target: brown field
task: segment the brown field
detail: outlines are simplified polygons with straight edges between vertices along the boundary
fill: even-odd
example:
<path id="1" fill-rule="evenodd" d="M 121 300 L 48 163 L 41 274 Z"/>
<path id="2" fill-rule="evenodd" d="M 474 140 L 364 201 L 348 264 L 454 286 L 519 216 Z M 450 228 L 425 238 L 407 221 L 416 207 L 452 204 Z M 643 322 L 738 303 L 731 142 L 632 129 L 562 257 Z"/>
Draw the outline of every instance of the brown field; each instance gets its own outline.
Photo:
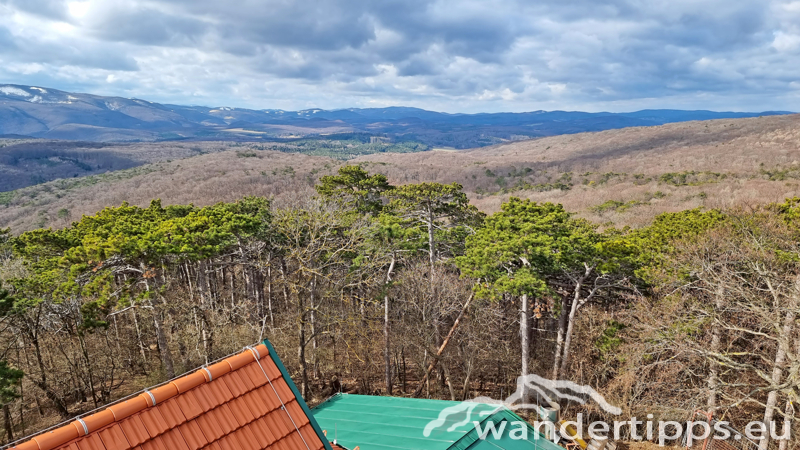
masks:
<path id="1" fill-rule="evenodd" d="M 682 123 L 550 137 L 464 151 L 434 151 L 407 154 L 383 153 L 359 157 L 352 161 L 364 164 L 368 170 L 387 174 L 394 184 L 429 181 L 462 183 L 476 206 L 489 213 L 495 212 L 510 195 L 536 200 L 558 202 L 597 223 L 640 226 L 659 213 L 698 207 L 711 207 L 772 202 L 800 194 L 800 115 Z M 295 196 L 308 194 L 317 177 L 334 171 L 342 162 L 322 157 L 267 151 L 247 152 L 215 148 L 215 152 L 173 161 L 152 153 L 146 156 L 160 162 L 102 175 L 53 181 L 0 195 L 0 227 L 10 226 L 16 233 L 39 226 L 61 226 L 107 206 L 118 205 L 124 201 L 142 205 L 158 197 L 166 204 L 191 203 L 202 205 L 253 195 L 275 196 L 277 202 L 291 202 Z M 164 152 L 179 158 L 192 151 L 188 143 Z M 158 152 L 157 144 L 146 144 L 153 147 L 138 152 Z"/>

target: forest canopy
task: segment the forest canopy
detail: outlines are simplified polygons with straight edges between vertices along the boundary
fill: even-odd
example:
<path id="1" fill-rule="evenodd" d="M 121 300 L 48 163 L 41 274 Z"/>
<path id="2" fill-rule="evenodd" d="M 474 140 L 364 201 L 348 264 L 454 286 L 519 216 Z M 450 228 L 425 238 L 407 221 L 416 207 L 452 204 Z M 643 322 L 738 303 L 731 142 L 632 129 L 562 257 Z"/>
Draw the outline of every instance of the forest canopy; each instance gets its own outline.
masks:
<path id="1" fill-rule="evenodd" d="M 16 235 L 0 229 L 0 391 L 7 442 L 217 359 L 266 337 L 280 350 L 304 396 L 313 404 L 339 391 L 461 400 L 483 395 L 502 400 L 515 389 L 517 376 L 530 373 L 592 385 L 631 415 L 654 413 L 664 420 L 684 420 L 699 407 L 742 424 L 751 420 L 775 421 L 792 428 L 800 365 L 800 333 L 795 324 L 800 302 L 800 198 L 747 210 L 692 210 L 660 215 L 649 226 L 636 229 L 605 228 L 576 216 L 559 205 L 512 198 L 488 218 L 470 203 L 460 184 L 426 183 L 392 186 L 385 176 L 351 165 L 318 180 L 315 195 L 281 208 L 258 196 L 210 206 L 164 205 L 154 199 L 147 208 L 124 204 L 84 217 L 61 229 L 40 229 Z"/>

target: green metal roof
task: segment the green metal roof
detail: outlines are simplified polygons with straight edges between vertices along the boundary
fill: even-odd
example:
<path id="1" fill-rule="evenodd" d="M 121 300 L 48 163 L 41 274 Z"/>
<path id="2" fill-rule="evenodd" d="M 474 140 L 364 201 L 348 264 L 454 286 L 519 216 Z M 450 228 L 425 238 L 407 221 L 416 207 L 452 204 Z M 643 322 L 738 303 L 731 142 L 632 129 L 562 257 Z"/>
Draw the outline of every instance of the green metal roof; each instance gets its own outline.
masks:
<path id="1" fill-rule="evenodd" d="M 361 450 L 494 450 L 498 449 L 517 450 L 564 450 L 545 438 L 527 423 L 528 440 L 514 440 L 509 432 L 515 428 L 509 422 L 498 440 L 491 432 L 484 440 L 479 438 L 473 422 L 480 421 L 483 429 L 491 422 L 498 428 L 503 421 L 511 422 L 524 421 L 511 411 L 501 406 L 489 404 L 408 398 L 338 394 L 310 411 L 321 428 L 326 430 L 328 439 L 348 448 L 359 446 Z"/>

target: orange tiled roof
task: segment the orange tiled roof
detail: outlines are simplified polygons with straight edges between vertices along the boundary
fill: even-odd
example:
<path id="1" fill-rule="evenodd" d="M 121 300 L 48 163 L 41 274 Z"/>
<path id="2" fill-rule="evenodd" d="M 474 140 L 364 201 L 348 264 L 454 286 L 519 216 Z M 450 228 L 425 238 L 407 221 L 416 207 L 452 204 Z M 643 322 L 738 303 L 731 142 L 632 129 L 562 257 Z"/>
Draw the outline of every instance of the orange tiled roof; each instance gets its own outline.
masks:
<path id="1" fill-rule="evenodd" d="M 266 345 L 262 344 L 124 401 L 112 405 L 101 411 L 52 430 L 44 432 L 12 448 L 16 450 L 259 450 L 323 450 L 325 446 L 306 413 L 305 404 L 294 395 L 291 379 L 286 379 L 270 354 Z"/>

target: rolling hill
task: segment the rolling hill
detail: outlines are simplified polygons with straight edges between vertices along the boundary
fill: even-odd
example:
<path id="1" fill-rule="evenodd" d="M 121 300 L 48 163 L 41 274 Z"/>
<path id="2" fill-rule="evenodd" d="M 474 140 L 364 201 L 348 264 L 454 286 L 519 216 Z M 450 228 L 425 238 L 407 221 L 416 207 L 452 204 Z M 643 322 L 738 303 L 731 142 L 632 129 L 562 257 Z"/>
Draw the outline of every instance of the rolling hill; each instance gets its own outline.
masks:
<path id="1" fill-rule="evenodd" d="M 765 203 L 800 194 L 800 114 L 767 117 L 700 121 L 557 136 L 462 151 L 434 150 L 411 154 L 379 153 L 359 156 L 349 162 L 361 164 L 370 171 L 385 173 L 394 184 L 430 181 L 462 183 L 473 203 L 486 212 L 493 212 L 511 195 L 542 201 L 554 201 L 599 223 L 637 226 L 648 222 L 657 213 L 699 207 L 711 207 Z M 270 150 L 257 143 L 218 144 L 204 143 L 209 151 L 194 152 L 189 143 L 142 143 L 127 157 L 154 161 L 136 167 L 99 174 L 55 180 L 0 194 L 0 227 L 10 226 L 15 233 L 40 226 L 62 226 L 81 216 L 124 201 L 145 206 L 152 198 L 161 198 L 165 204 L 190 203 L 201 205 L 234 200 L 244 195 L 273 196 L 278 204 L 290 202 L 311 194 L 313 185 L 321 175 L 333 173 L 344 161 L 327 157 Z"/>

